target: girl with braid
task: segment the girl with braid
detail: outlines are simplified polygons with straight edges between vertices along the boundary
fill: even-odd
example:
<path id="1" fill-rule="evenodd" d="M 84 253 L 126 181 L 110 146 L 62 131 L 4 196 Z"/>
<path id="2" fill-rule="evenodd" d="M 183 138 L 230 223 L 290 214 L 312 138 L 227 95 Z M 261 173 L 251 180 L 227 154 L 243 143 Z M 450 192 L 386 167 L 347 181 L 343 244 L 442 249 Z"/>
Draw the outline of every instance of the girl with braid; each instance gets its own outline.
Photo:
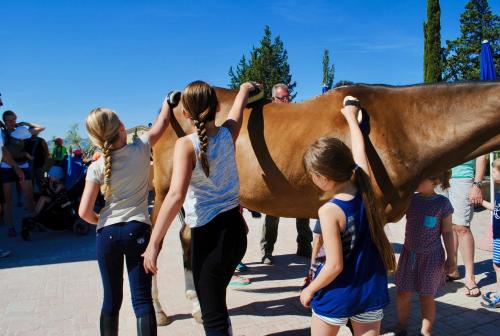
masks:
<path id="1" fill-rule="evenodd" d="M 144 254 L 144 267 L 147 272 L 157 273 L 156 266 L 160 243 L 180 209 L 184 205 L 186 222 L 191 228 L 191 251 L 194 282 L 201 308 L 205 332 L 207 336 L 231 335 L 231 327 L 226 302 L 226 290 L 236 267 L 244 255 L 247 245 L 245 222 L 239 211 L 239 179 L 236 165 L 234 144 L 241 128 L 244 109 L 251 91 L 256 91 L 260 85 L 255 83 L 246 83 L 242 84 L 226 120 L 221 126 L 216 126 L 215 117 L 219 104 L 214 88 L 202 81 L 196 81 L 186 86 L 181 99 L 184 116 L 191 121 L 194 132 L 177 140 L 175 147 L 173 173 L 169 191 L 161 207 L 147 248 Z"/>
<path id="2" fill-rule="evenodd" d="M 119 312 L 123 295 L 123 261 L 125 256 L 130 286 L 133 309 L 137 319 L 137 335 L 156 335 L 156 322 L 151 293 L 152 278 L 142 267 L 142 255 L 148 243 L 151 230 L 151 223 L 148 211 L 148 189 L 150 158 L 150 149 L 160 137 L 168 125 L 171 108 L 166 97 L 163 103 L 158 118 L 150 130 L 138 138 L 131 144 L 127 144 L 127 136 L 125 127 L 115 112 L 105 108 L 97 108 L 91 111 L 86 120 L 87 131 L 93 143 L 101 149 L 103 155 L 90 165 L 87 174 L 85 187 L 79 209 L 79 216 L 89 223 L 97 225 L 96 246 L 97 258 L 102 280 L 104 295 L 100 318 L 100 329 L 101 335 L 111 336 L 118 335 Z M 94 212 L 94 205 L 100 189 L 104 193 L 105 203 L 99 214 Z"/>

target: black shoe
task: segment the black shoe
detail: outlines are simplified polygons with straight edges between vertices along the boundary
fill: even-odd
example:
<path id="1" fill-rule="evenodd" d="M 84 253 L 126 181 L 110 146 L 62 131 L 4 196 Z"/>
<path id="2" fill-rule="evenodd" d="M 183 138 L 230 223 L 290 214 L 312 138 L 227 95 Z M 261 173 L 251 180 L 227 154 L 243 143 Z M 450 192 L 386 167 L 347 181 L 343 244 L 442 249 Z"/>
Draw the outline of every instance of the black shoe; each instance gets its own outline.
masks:
<path id="1" fill-rule="evenodd" d="M 262 214 L 258 212 L 250 210 L 249 210 L 252 216 L 252 218 L 261 218 L 262 216 Z"/>
<path id="2" fill-rule="evenodd" d="M 262 258 L 261 262 L 266 265 L 272 265 L 273 263 L 273 257 L 270 255 L 264 255 Z"/>
<path id="3" fill-rule="evenodd" d="M 103 336 L 118 336 L 118 331 L 119 315 L 112 316 L 106 315 L 105 315 L 101 313 L 100 320 L 100 335 Z"/>
<path id="4" fill-rule="evenodd" d="M 312 250 L 313 249 L 309 246 L 299 246 L 297 249 L 296 255 L 309 258 L 311 258 Z"/>
<path id="5" fill-rule="evenodd" d="M 154 313 L 151 313 L 138 318 L 137 319 L 137 336 L 156 336 L 157 334 L 157 329 L 156 318 Z"/>

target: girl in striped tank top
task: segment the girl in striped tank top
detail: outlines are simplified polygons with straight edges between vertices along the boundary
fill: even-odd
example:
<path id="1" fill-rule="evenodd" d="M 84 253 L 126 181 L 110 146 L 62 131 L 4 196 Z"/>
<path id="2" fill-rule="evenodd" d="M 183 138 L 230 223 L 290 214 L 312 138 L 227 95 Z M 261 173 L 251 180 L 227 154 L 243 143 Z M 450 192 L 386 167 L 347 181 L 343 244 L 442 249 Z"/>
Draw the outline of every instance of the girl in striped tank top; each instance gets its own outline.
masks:
<path id="1" fill-rule="evenodd" d="M 250 92 L 256 90 L 261 84 L 249 83 L 242 84 L 226 120 L 221 126 L 215 126 L 215 114 L 220 109 L 215 89 L 203 81 L 197 81 L 188 85 L 183 92 L 181 99 L 184 116 L 191 120 L 194 132 L 177 140 L 173 159 L 174 165 L 170 187 L 159 212 L 148 246 L 144 255 L 144 268 L 151 273 L 157 273 L 156 263 L 160 244 L 178 212 L 184 205 L 186 222 L 191 228 L 191 256 L 195 288 L 200 304 L 205 332 L 208 336 L 231 335 L 231 326 L 226 304 L 226 290 L 237 265 L 241 260 L 246 250 L 246 229 L 244 220 L 239 210 L 239 179 L 236 166 L 234 145 L 242 125 L 243 113 Z"/>
<path id="2" fill-rule="evenodd" d="M 378 335 L 383 314 L 383 309 L 389 302 L 387 286 L 387 272 L 393 271 L 395 267 L 394 253 L 383 229 L 384 224 L 377 206 L 370 180 L 370 169 L 365 150 L 363 136 L 357 121 L 358 106 L 346 106 L 341 110 L 349 126 L 352 148 L 352 152 L 341 140 L 330 137 L 323 137 L 312 144 L 304 155 L 305 166 L 313 181 L 322 191 L 335 194 L 333 198 L 321 207 L 318 212 L 323 239 L 323 245 L 326 256 L 324 262 L 320 262 L 313 281 L 303 290 L 300 296 L 301 303 L 306 307 L 312 307 L 311 335 L 336 335 L 341 327 L 350 319 L 355 335 Z M 345 99 L 357 102 L 352 96 Z"/>

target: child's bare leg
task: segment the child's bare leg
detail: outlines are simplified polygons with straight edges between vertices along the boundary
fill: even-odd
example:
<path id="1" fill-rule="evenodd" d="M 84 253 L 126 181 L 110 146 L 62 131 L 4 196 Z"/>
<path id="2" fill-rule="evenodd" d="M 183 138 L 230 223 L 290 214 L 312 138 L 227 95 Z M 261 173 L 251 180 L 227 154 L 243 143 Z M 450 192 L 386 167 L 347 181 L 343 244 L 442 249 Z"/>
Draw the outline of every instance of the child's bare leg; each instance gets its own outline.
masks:
<path id="1" fill-rule="evenodd" d="M 49 197 L 45 196 L 40 196 L 40 197 L 36 205 L 35 210 L 35 215 L 38 215 L 46 205 L 50 203 L 51 199 Z"/>
<path id="2" fill-rule="evenodd" d="M 435 321 L 436 309 L 434 297 L 429 295 L 422 295 L 418 298 L 420 299 L 421 307 L 422 322 L 421 333 L 422 335 L 427 336 L 431 335 L 432 327 Z"/>
<path id="3" fill-rule="evenodd" d="M 313 314 L 312 316 L 311 327 L 311 335 L 314 336 L 332 336 L 337 335 L 339 330 L 340 330 L 340 326 L 329 324 L 323 321 Z"/>
<path id="4" fill-rule="evenodd" d="M 25 180 L 22 184 L 22 190 L 25 196 L 26 200 L 26 208 L 29 212 L 33 212 L 34 208 L 33 189 L 32 181 L 30 180 Z"/>
<path id="5" fill-rule="evenodd" d="M 354 336 L 378 336 L 380 333 L 380 329 L 381 321 L 377 321 L 366 323 L 360 323 L 355 321 L 351 321 L 354 331 Z"/>
<path id="6" fill-rule="evenodd" d="M 408 322 L 411 309 L 411 298 L 413 293 L 411 292 L 397 291 L 396 303 L 398 320 L 398 329 L 407 329 Z"/>
<path id="7" fill-rule="evenodd" d="M 493 263 L 494 268 L 496 275 L 496 290 L 497 296 L 500 296 L 500 265 Z"/>

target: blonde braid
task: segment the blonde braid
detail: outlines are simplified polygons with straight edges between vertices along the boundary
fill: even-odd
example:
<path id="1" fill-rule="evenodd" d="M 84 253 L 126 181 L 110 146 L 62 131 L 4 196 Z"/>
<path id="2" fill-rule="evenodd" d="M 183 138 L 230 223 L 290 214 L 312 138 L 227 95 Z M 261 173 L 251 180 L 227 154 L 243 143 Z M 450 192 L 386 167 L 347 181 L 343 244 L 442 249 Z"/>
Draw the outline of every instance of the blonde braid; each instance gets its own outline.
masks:
<path id="1" fill-rule="evenodd" d="M 103 192 L 105 200 L 106 198 L 107 200 L 111 193 L 111 174 L 112 164 L 111 153 L 113 149 L 113 146 L 111 142 L 105 141 L 102 148 L 102 152 L 104 157 L 104 190 Z"/>
<path id="2" fill-rule="evenodd" d="M 209 174 L 209 164 L 208 159 L 206 154 L 208 147 L 208 137 L 206 133 L 205 123 L 206 122 L 193 119 L 197 132 L 200 143 L 200 153 L 198 157 L 202 165 L 203 171 L 208 178 Z"/>

